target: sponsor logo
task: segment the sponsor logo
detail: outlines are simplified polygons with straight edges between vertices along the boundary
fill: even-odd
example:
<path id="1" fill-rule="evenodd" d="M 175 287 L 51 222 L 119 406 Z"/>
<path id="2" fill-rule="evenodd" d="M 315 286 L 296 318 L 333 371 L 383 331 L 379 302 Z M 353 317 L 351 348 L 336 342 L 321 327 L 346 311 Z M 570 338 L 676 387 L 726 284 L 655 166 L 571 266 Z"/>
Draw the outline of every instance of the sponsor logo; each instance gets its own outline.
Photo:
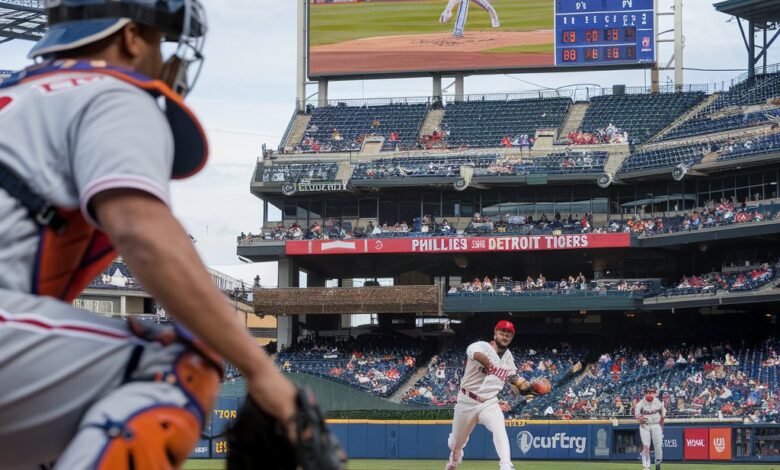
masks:
<path id="1" fill-rule="evenodd" d="M 686 438 L 686 445 L 689 447 L 705 447 L 705 440 L 703 439 L 688 438 L 687 440 Z"/>
<path id="2" fill-rule="evenodd" d="M 344 191 L 347 190 L 347 182 L 322 182 L 318 183 L 298 183 L 297 190 L 301 192 L 340 191 Z"/>
<path id="3" fill-rule="evenodd" d="M 356 250 L 356 242 L 336 241 L 331 242 L 325 242 L 321 244 L 320 249 L 321 251 L 325 251 L 337 249 Z"/>
<path id="4" fill-rule="evenodd" d="M 664 438 L 663 443 L 664 448 L 676 448 L 678 447 L 678 443 L 677 439 L 665 439 Z"/>
<path id="5" fill-rule="evenodd" d="M 204 446 L 199 446 L 194 449 L 194 453 L 199 454 L 203 454 L 208 452 L 208 447 Z"/>
<path id="6" fill-rule="evenodd" d="M 596 446 L 594 450 L 594 456 L 609 456 L 609 448 L 607 445 L 607 432 L 604 428 L 597 430 L 596 439 Z"/>
<path id="7" fill-rule="evenodd" d="M 525 455 L 532 449 L 559 449 L 574 449 L 577 454 L 584 454 L 587 443 L 587 437 L 581 436 L 569 436 L 564 432 L 557 433 L 551 436 L 534 436 L 530 431 L 523 431 L 518 434 L 517 441 L 518 446 Z"/>
<path id="8" fill-rule="evenodd" d="M 717 437 L 713 440 L 713 444 L 715 449 L 717 453 L 723 453 L 726 447 L 726 441 L 724 437 Z"/>
<path id="9" fill-rule="evenodd" d="M 650 47 L 650 37 L 646 36 L 645 35 L 642 39 L 642 47 L 646 47 L 644 48 Z"/>

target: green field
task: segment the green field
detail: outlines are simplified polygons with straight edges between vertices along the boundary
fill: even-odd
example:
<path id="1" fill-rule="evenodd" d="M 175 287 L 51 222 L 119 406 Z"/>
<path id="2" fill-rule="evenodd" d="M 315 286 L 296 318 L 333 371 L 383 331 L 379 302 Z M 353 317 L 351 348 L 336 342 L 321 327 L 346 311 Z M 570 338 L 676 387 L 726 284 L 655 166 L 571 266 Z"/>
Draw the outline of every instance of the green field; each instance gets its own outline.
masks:
<path id="1" fill-rule="evenodd" d="M 451 32 L 457 9 L 455 6 L 452 18 L 449 23 L 441 24 L 437 21 L 447 3 L 445 0 L 421 0 L 417 1 L 311 5 L 310 26 L 310 41 L 311 47 L 370 37 L 394 35 Z M 492 4 L 496 10 L 501 21 L 501 31 L 533 31 L 543 29 L 553 29 L 554 15 L 553 0 L 491 0 Z M 467 27 L 468 31 L 492 30 L 488 14 L 475 4 L 471 4 L 469 12 Z"/>
<path id="2" fill-rule="evenodd" d="M 639 461 L 622 463 L 591 462 L 546 462 L 514 461 L 516 470 L 641 470 L 641 465 Z M 446 461 L 442 460 L 352 460 L 349 464 L 349 470 L 443 470 Z M 711 470 L 727 468 L 731 470 L 780 470 L 780 464 L 764 464 L 758 465 L 736 464 L 665 464 L 661 467 L 665 470 Z M 497 461 L 465 461 L 458 470 L 495 470 L 498 466 Z M 223 469 L 222 461 L 217 460 L 207 461 L 198 461 L 192 460 L 185 465 L 184 469 Z"/>

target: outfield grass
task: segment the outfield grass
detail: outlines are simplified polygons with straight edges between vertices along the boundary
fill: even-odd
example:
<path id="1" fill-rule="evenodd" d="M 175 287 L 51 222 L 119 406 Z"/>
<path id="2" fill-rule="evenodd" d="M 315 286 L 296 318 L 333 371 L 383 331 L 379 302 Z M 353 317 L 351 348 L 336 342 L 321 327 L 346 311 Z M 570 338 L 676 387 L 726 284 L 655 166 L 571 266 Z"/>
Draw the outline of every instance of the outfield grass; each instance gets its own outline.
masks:
<path id="1" fill-rule="evenodd" d="M 641 470 L 640 462 L 613 463 L 601 462 L 558 462 L 514 461 L 516 470 Z M 442 470 L 446 462 L 442 460 L 351 460 L 349 464 L 349 470 Z M 712 470 L 728 468 L 730 470 L 780 470 L 780 464 L 762 464 L 758 465 L 738 464 L 685 464 L 663 463 L 663 470 Z M 224 468 L 223 461 L 215 460 L 192 460 L 185 464 L 184 469 L 215 470 Z M 458 470 L 495 470 L 498 466 L 496 461 L 465 461 Z"/>
<path id="2" fill-rule="evenodd" d="M 449 23 L 441 24 L 437 21 L 447 3 L 443 0 L 421 0 L 417 1 L 311 5 L 310 32 L 311 47 L 370 37 L 395 35 L 451 32 L 456 11 Z M 490 0 L 501 20 L 501 31 L 533 31 L 543 29 L 553 29 L 554 15 L 554 0 Z M 470 7 L 466 31 L 492 31 L 489 15 L 474 3 Z"/>

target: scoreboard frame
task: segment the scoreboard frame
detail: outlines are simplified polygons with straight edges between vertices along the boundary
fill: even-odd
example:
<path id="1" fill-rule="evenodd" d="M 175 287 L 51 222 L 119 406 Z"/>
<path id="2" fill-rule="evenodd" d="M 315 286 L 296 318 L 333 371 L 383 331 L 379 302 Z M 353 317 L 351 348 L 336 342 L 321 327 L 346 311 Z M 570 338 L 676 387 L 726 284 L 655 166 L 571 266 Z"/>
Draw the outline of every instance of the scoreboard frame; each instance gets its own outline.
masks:
<path id="1" fill-rule="evenodd" d="M 580 69 L 584 66 L 591 68 L 611 68 L 622 65 L 637 66 L 653 66 L 657 61 L 657 7 L 656 0 L 555 0 L 554 29 L 555 69 L 567 68 Z M 565 3 L 569 10 L 559 11 Z"/>
<path id="2" fill-rule="evenodd" d="M 658 25 L 658 0 L 646 0 L 652 3 L 652 29 L 650 39 L 652 50 L 652 58 L 630 61 L 626 60 L 604 61 L 585 61 L 575 64 L 563 64 L 558 60 L 559 42 L 557 22 L 559 1 L 573 2 L 577 0 L 549 0 L 554 3 L 552 23 L 554 38 L 553 49 L 554 53 L 553 64 L 545 65 L 490 67 L 465 67 L 422 71 L 394 70 L 376 72 L 356 71 L 333 73 L 311 73 L 311 56 L 310 29 L 312 0 L 298 0 L 301 8 L 299 12 L 301 18 L 298 27 L 298 38 L 299 42 L 298 53 L 299 67 L 302 68 L 304 78 L 316 82 L 429 77 L 465 76 L 522 73 L 589 72 L 594 71 L 651 69 L 656 66 L 658 57 L 657 29 Z M 578 0 L 590 3 L 621 2 L 625 0 Z M 359 2 L 372 0 L 351 0 Z M 645 0 L 631 0 L 639 3 Z"/>

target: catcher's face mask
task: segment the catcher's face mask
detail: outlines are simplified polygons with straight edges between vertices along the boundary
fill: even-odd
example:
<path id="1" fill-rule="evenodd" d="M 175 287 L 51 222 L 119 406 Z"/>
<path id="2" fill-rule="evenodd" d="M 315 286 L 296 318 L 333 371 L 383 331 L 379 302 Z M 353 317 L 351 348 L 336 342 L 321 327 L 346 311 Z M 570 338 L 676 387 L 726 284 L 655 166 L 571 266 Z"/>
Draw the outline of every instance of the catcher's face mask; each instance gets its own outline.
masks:
<path id="1" fill-rule="evenodd" d="M 169 54 L 165 62 L 161 79 L 167 83 L 171 88 L 182 96 L 186 96 L 193 88 L 199 77 L 204 60 L 203 51 L 207 29 L 206 16 L 205 11 L 198 0 L 189 0 L 184 2 L 184 7 L 180 32 L 176 33 L 176 29 L 166 29 L 166 41 L 163 48 L 164 54 Z"/>

